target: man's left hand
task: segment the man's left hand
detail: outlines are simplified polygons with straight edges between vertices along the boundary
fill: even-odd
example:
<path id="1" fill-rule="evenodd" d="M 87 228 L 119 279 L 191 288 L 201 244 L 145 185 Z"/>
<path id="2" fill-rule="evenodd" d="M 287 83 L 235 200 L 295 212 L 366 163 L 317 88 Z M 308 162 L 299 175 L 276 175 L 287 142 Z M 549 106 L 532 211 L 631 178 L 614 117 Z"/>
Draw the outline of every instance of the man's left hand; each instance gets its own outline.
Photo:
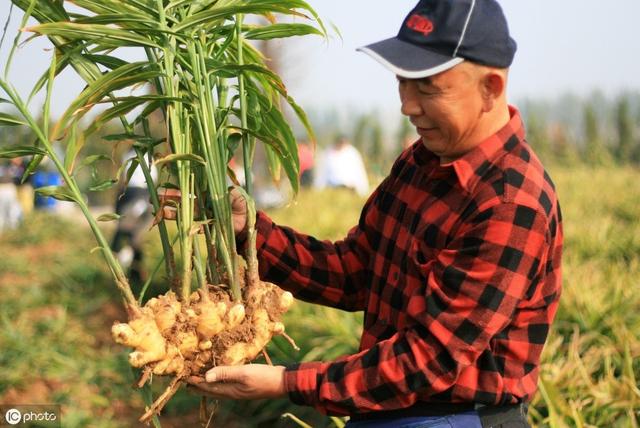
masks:
<path id="1" fill-rule="evenodd" d="M 213 368 L 206 373 L 205 378 L 192 376 L 187 379 L 188 383 L 194 386 L 195 391 L 214 398 L 221 399 L 227 398 L 232 399 L 258 399 L 283 397 L 286 393 L 284 381 L 285 366 L 272 366 L 260 364 L 250 364 L 241 366 L 221 366 Z"/>

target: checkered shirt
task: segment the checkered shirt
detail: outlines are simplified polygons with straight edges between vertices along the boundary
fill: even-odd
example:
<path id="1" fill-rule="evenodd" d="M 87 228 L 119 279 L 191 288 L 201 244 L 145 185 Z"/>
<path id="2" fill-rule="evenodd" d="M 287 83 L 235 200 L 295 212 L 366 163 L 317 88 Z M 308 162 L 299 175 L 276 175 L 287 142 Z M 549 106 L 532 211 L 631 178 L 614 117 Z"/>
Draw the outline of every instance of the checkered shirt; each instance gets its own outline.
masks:
<path id="1" fill-rule="evenodd" d="M 524 128 L 518 111 L 510 106 L 511 119 L 500 131 L 460 158 L 445 166 L 418 141 L 398 157 L 390 173 L 367 200 L 358 223 L 341 242 L 321 241 L 275 223 L 261 211 L 256 220 L 261 277 L 291 291 L 298 299 L 351 311 L 364 311 L 364 323 L 359 352 L 328 362 L 308 362 L 286 366 L 285 385 L 293 403 L 313 406 L 325 414 L 346 415 L 405 408 L 420 402 L 437 403 L 478 403 L 496 405 L 529 401 L 536 390 L 541 352 L 556 311 L 561 289 L 561 256 L 563 239 L 560 210 L 553 183 L 524 138 Z"/>

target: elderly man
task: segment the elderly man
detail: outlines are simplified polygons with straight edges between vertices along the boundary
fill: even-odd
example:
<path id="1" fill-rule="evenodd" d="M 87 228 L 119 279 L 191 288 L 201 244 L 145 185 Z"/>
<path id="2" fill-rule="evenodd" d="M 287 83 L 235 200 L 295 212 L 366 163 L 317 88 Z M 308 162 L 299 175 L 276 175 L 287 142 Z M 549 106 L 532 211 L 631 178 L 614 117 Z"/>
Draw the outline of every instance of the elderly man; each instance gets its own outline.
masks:
<path id="1" fill-rule="evenodd" d="M 561 285 L 560 269 L 562 242 L 561 215 L 553 184 L 526 140 L 520 114 L 506 101 L 507 71 L 517 50 L 500 7 L 494 0 L 421 0 L 404 21 L 398 36 L 361 49 L 397 74 L 403 114 L 408 116 L 422 138 L 399 155 L 389 175 L 367 200 L 358 223 L 344 240 L 330 244 L 274 224 L 263 212 L 258 214 L 257 225 L 261 275 L 308 301 L 352 311 L 365 310 L 364 329 L 359 352 L 330 362 L 310 362 L 286 366 L 217 367 L 207 373 L 207 381 L 198 387 L 212 396 L 245 399 L 287 396 L 295 403 L 313 406 L 326 414 L 351 415 L 350 427 L 444 427 L 512 426 L 526 426 L 526 405 L 536 391 L 541 352 L 557 308 Z M 234 202 L 238 233 L 245 228 L 244 206 L 239 196 Z"/>

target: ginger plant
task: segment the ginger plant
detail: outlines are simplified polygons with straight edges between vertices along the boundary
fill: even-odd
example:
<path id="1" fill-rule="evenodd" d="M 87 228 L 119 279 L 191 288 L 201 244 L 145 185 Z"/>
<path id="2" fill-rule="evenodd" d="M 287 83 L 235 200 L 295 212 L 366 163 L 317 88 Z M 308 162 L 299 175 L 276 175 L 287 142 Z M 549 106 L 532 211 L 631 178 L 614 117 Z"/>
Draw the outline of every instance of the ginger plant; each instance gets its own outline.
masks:
<path id="1" fill-rule="evenodd" d="M 156 415 L 188 376 L 200 374 L 216 364 L 244 364 L 256 358 L 274 334 L 285 334 L 281 318 L 293 301 L 291 294 L 259 279 L 255 247 L 255 209 L 252 200 L 251 170 L 257 141 L 264 144 L 271 172 L 284 171 L 296 192 L 298 185 L 297 145 L 292 131 L 279 106 L 283 98 L 312 135 L 305 113 L 288 94 L 280 78 L 266 67 L 264 59 L 250 41 L 315 34 L 326 35 L 324 26 L 312 8 L 304 0 L 81 0 L 67 1 L 10 0 L 25 12 L 21 33 L 47 37 L 54 48 L 51 64 L 25 101 L 9 82 L 10 65 L 20 39 L 17 35 L 0 84 L 7 101 L 15 107 L 17 115 L 0 114 L 0 125 L 28 126 L 37 138 L 33 145 L 0 148 L 0 157 L 33 156 L 26 174 L 31 173 L 45 157 L 50 159 L 62 176 L 65 184 L 37 189 L 43 195 L 76 203 L 86 218 L 123 299 L 129 318 L 112 326 L 114 341 L 133 348 L 128 363 L 141 369 L 140 388 L 153 374 L 174 376 L 167 389 L 140 418 L 146 422 Z M 145 175 L 163 249 L 167 292 L 142 304 L 142 294 L 137 299 L 98 222 L 116 219 L 116 214 L 93 218 L 77 180 L 81 168 L 94 168 L 105 156 L 83 152 L 82 142 L 113 120 L 120 121 L 122 132 L 103 137 L 107 143 L 131 144 L 137 155 L 121 166 L 130 173 L 139 166 Z M 50 128 L 52 90 L 58 74 L 71 67 L 87 84 Z M 249 202 L 249 232 L 244 252 L 237 247 L 231 215 L 229 177 Z M 241 190 L 228 165 L 237 151 L 242 154 L 246 184 Z M 164 119 L 163 136 L 157 139 L 151 131 L 150 116 L 159 111 Z M 46 95 L 41 117 L 37 120 L 29 101 L 42 90 Z M 145 59 L 128 63 L 120 54 L 125 47 L 139 50 Z M 176 210 L 176 228 L 169 227 L 163 214 L 168 205 Z M 118 181 L 110 177 L 92 185 L 93 190 L 106 190 Z M 248 24 L 245 15 L 267 17 L 267 24 Z M 162 189 L 177 189 L 178 200 L 162 199 Z M 163 171 L 162 180 L 154 181 L 150 172 L 152 163 Z M 276 22 L 282 14 L 312 23 Z M 99 104 L 107 107 L 91 117 L 88 113 Z M 27 26 L 29 17 L 38 22 Z"/>

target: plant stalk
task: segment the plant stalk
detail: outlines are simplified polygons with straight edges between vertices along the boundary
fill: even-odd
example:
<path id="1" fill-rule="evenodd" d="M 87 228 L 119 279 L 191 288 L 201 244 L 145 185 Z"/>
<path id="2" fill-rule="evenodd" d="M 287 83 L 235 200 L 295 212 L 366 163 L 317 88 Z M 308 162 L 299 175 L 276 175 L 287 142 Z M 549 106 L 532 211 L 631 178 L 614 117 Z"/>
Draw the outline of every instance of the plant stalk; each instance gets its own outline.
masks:
<path id="1" fill-rule="evenodd" d="M 242 132 L 243 154 L 243 162 L 245 177 L 245 189 L 249 197 L 253 195 L 252 173 L 251 169 L 252 159 L 252 151 L 247 133 L 244 131 Z M 245 76 L 241 70 L 238 77 L 239 85 L 240 104 L 241 120 L 241 126 L 243 130 L 248 129 L 246 89 L 245 86 Z M 244 65 L 244 57 L 243 53 L 244 41 L 242 30 L 243 15 L 238 13 L 236 21 L 236 30 L 238 46 L 238 52 L 237 59 L 240 66 Z"/>

